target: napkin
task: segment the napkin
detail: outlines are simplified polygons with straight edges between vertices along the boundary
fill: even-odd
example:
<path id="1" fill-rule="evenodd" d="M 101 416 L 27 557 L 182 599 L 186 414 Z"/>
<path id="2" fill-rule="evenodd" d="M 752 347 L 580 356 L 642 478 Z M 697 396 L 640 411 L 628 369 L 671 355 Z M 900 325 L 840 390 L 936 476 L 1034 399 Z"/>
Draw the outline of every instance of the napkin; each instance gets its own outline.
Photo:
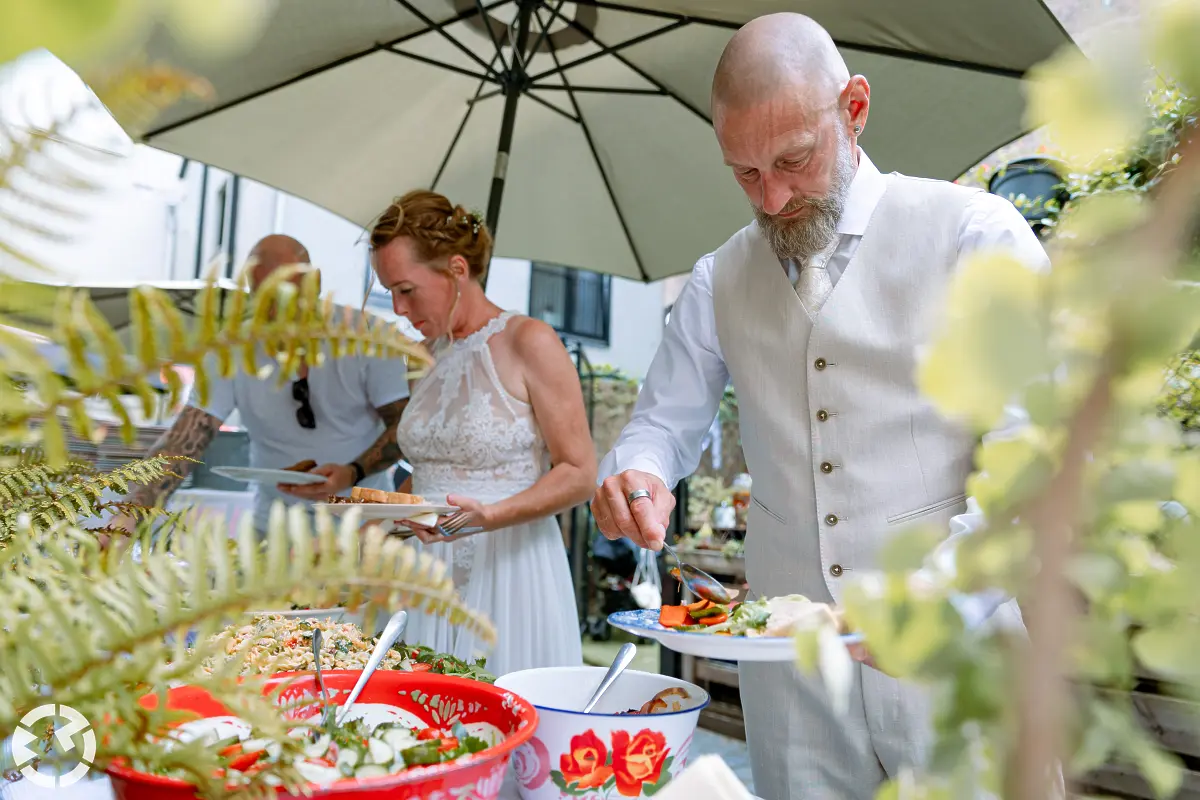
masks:
<path id="1" fill-rule="evenodd" d="M 694 800 L 699 797 L 708 800 L 753 800 L 755 799 L 719 755 L 705 755 L 696 760 L 670 781 L 656 796 L 656 800 Z"/>

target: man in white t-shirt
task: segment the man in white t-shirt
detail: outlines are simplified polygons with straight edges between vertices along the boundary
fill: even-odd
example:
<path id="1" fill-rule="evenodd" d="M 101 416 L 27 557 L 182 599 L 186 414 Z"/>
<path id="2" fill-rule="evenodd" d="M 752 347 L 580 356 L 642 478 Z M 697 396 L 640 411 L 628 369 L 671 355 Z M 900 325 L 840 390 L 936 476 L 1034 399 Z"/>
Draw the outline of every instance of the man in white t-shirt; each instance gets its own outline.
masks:
<path id="1" fill-rule="evenodd" d="M 280 386 L 275 377 L 261 378 L 238 371 L 231 379 L 212 377 L 207 403 L 201 404 L 194 392 L 170 429 L 154 445 L 150 454 L 173 454 L 200 460 L 222 424 L 236 409 L 250 439 L 249 467 L 280 469 L 311 459 L 320 464 L 310 472 L 327 477 L 323 484 L 287 487 L 259 485 L 256 492 L 255 528 L 265 533 L 271 506 L 277 499 L 289 503 L 320 501 L 332 494 L 346 495 L 353 485 L 388 490 L 393 489 L 387 470 L 401 458 L 395 430 L 408 400 L 409 389 L 404 361 L 397 359 L 351 356 L 327 359 L 319 366 L 302 365 L 295 380 Z M 308 253 L 297 240 L 279 234 L 265 237 L 252 251 L 251 287 L 259 286 L 275 269 L 309 263 Z M 190 462 L 179 462 L 174 475 L 134 491 L 127 500 L 148 506 L 165 501 L 190 471 Z M 272 362 L 265 352 L 259 352 L 259 365 L 264 366 Z"/>

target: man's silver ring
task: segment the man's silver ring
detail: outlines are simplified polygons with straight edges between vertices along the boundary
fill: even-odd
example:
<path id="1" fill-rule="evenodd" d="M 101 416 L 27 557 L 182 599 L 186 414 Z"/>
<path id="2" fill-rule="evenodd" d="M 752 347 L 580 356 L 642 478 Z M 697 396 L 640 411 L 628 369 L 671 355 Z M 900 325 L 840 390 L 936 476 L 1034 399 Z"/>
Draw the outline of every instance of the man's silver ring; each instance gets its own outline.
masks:
<path id="1" fill-rule="evenodd" d="M 639 489 L 631 492 L 627 495 L 627 502 L 631 505 L 635 500 L 643 498 L 651 498 L 651 491 L 644 489 Z"/>

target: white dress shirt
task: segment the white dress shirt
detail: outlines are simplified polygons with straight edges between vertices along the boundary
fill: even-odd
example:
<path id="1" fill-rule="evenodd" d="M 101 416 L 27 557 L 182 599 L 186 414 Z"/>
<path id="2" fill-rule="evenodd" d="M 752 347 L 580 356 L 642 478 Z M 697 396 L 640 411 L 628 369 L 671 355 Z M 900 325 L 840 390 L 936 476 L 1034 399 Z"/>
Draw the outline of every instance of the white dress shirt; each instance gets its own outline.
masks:
<path id="1" fill-rule="evenodd" d="M 630 421 L 599 468 L 599 480 L 632 469 L 654 474 L 670 487 L 696 470 L 702 451 L 702 442 L 715 416 L 729 378 L 717 335 L 712 290 L 713 252 L 696 262 L 691 277 L 674 304 L 660 346 L 651 364 Z M 960 257 L 977 250 L 1005 250 L 1038 272 L 1049 268 L 1048 257 L 1026 220 L 1009 200 L 981 191 L 968 202 L 960 223 L 958 249 Z M 840 239 L 826 266 L 831 282 L 836 285 L 858 247 L 888 182 L 860 148 L 859 162 L 838 227 Z M 952 518 L 949 544 L 979 527 L 985 522 L 973 497 L 968 499 L 968 512 Z M 1002 424 L 988 438 L 1008 435 L 1026 419 L 1021 409 L 1009 408 Z M 789 262 L 785 267 L 793 283 L 799 277 L 795 265 Z M 943 557 L 937 561 L 952 570 Z"/>

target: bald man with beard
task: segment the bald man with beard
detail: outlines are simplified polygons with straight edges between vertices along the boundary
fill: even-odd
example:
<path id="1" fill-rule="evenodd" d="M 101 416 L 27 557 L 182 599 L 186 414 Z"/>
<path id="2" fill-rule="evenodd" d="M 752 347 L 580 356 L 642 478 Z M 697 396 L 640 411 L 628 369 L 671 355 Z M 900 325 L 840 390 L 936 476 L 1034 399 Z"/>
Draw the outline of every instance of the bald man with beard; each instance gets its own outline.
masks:
<path id="1" fill-rule="evenodd" d="M 200 460 L 225 420 L 237 409 L 250 441 L 249 467 L 280 469 L 305 461 L 319 462 L 310 472 L 326 478 L 322 483 L 307 485 L 256 486 L 254 521 L 260 536 L 266 533 L 271 505 L 278 500 L 287 504 L 321 502 L 331 495 L 346 495 L 354 485 L 383 490 L 393 489 L 386 471 L 401 458 L 395 431 L 410 394 L 404 361 L 356 355 L 325 359 L 319 366 L 302 362 L 296 379 L 280 387 L 273 378 L 263 379 L 240 371 L 226 380 L 211 372 L 209 396 L 205 404 L 193 393 L 169 430 L 153 445 L 149 454 L 170 454 Z M 250 252 L 249 283 L 254 290 L 278 270 L 292 268 L 295 272 L 289 279 L 298 284 L 311 267 L 308 251 L 294 238 L 276 234 L 261 239 Z M 135 490 L 127 500 L 147 506 L 166 501 L 191 470 L 191 463 L 184 461 L 174 467 L 176 474 Z M 257 357 L 260 368 L 275 363 L 261 347 Z M 130 530 L 133 522 L 123 518 L 114 524 Z"/>
<path id="2" fill-rule="evenodd" d="M 697 263 L 674 308 L 629 424 L 603 462 L 592 511 L 603 534 L 659 550 L 675 503 L 670 488 L 694 471 L 724 390 L 731 380 L 739 401 L 741 442 L 754 483 L 746 539 L 746 571 L 753 597 L 802 594 L 815 601 L 838 604 L 848 583 L 881 568 L 880 554 L 898 531 L 913 525 L 946 529 L 947 539 L 930 560 L 931 575 L 952 570 L 954 546 L 985 522 L 965 488 L 978 438 L 958 422 L 944 417 L 920 394 L 915 382 L 918 352 L 934 333 L 949 281 L 963 255 L 976 250 L 1007 250 L 1034 271 L 1049 268 L 1047 255 L 1018 210 L 1003 198 L 945 182 L 881 173 L 858 144 L 867 124 L 872 91 L 865 76 L 851 75 L 828 33 L 812 20 L 798 14 L 776 14 L 752 20 L 734 35 L 720 59 L 712 90 L 712 123 L 726 163 L 749 200 L 754 220 Z M 797 675 L 790 664 L 741 663 L 740 687 L 757 793 L 766 800 L 870 799 L 883 781 L 925 761 L 931 739 L 930 700 L 922 687 L 887 676 L 874 667 L 868 650 L 858 647 L 848 710 L 835 713 L 818 678 Z M 1024 629 L 1015 602 L 997 592 L 955 599 L 967 626 L 994 624 Z M 1013 409 L 996 436 L 1010 434 L 1023 417 Z"/>

